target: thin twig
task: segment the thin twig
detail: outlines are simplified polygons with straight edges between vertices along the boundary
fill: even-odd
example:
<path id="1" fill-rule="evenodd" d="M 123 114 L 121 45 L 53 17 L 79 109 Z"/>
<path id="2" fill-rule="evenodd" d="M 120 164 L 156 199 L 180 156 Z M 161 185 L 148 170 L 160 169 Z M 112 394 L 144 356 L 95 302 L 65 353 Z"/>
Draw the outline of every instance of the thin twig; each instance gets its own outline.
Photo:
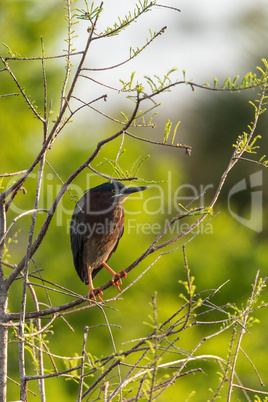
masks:
<path id="1" fill-rule="evenodd" d="M 8 94 L 4 94 L 0 95 L 0 99 L 2 97 L 14 96 L 18 96 L 21 94 L 17 93 L 10 93 Z M 0 70 L 0 71 L 4 71 L 2 70 Z M 6 70 L 5 68 L 4 70 Z"/>
<path id="2" fill-rule="evenodd" d="M 13 219 L 5 232 L 0 239 L 0 245 L 2 244 L 10 230 L 15 223 L 21 218 L 27 215 L 31 214 L 35 214 L 38 212 L 47 212 L 48 214 L 48 210 L 46 209 L 40 209 L 36 208 L 34 209 L 28 210 L 24 212 L 19 215 L 18 215 Z"/>
<path id="3" fill-rule="evenodd" d="M 68 53 L 64 54 L 51 56 L 39 57 L 6 57 L 5 60 L 8 61 L 34 61 L 51 60 L 61 58 L 65 58 L 65 60 L 68 56 Z M 71 56 L 75 56 L 83 54 L 84 51 L 82 49 L 81 51 L 73 52 L 72 51 Z"/>
<path id="4" fill-rule="evenodd" d="M 259 276 L 259 271 L 257 271 L 254 284 L 253 286 L 251 295 L 246 308 L 243 315 L 243 326 L 240 331 L 237 343 L 236 349 L 234 355 L 232 364 L 230 377 L 229 381 L 229 385 L 227 398 L 227 402 L 230 402 L 233 385 L 235 369 L 238 356 L 243 336 L 246 331 L 245 329 L 249 314 L 251 306 L 254 301 L 256 297 L 259 293 L 261 289 L 264 282 L 262 280 L 262 283 L 257 288 Z"/>
<path id="5" fill-rule="evenodd" d="M 246 391 L 252 392 L 256 394 L 259 394 L 268 395 L 268 392 L 266 391 L 262 391 L 246 387 L 241 385 L 235 384 L 233 384 L 233 387 L 236 387 Z"/>
<path id="6" fill-rule="evenodd" d="M 44 329 L 42 329 L 41 322 L 40 318 L 36 318 L 36 326 L 39 337 L 38 336 L 39 341 L 38 360 L 39 364 L 38 365 L 39 370 L 38 374 L 41 376 L 44 375 L 44 366 L 42 345 L 42 336 L 41 334 L 43 333 Z M 40 394 L 41 402 L 45 402 L 46 401 L 45 392 L 45 383 L 44 379 L 39 379 L 38 382 Z M 33 287 L 29 284 L 28 286 L 32 295 L 36 311 L 40 310 L 39 309 L 39 303 L 35 292 Z M 33 337 L 35 336 L 32 332 L 31 334 L 31 338 L 34 339 Z M 49 326 L 51 323 L 50 321 Z"/>
<path id="7" fill-rule="evenodd" d="M 9 177 L 18 175 L 23 174 L 24 174 L 28 171 L 27 170 L 23 170 L 21 171 L 20 171 L 12 173 L 0 174 L 0 177 Z"/>
<path id="8" fill-rule="evenodd" d="M 41 187 L 45 162 L 45 155 L 41 158 L 36 190 L 34 205 L 34 211 L 32 216 L 30 230 L 28 239 L 27 250 L 25 259 L 24 272 L 23 285 L 21 305 L 20 320 L 20 324 L 18 328 L 18 333 L 21 339 L 19 343 L 19 364 L 21 387 L 21 400 L 27 399 L 27 383 L 25 379 L 26 375 L 25 358 L 24 330 L 25 326 L 25 319 L 27 294 L 28 272 L 29 263 L 31 256 L 31 249 L 32 245 L 35 226 L 37 215 L 37 211 L 40 197 Z M 44 382 L 39 382 L 43 395 L 43 402 L 45 397 L 44 394 Z M 42 360 L 42 354 L 41 357 Z"/>
<path id="9" fill-rule="evenodd" d="M 248 355 L 242 347 L 240 345 L 240 349 L 250 363 L 254 370 L 259 380 L 261 386 L 264 386 L 264 384 L 260 375 L 256 367 Z"/>
<path id="10" fill-rule="evenodd" d="M 24 90 L 15 76 L 13 72 L 12 72 L 4 58 L 0 55 L 0 58 L 6 69 L 14 81 L 19 90 L 21 94 L 25 100 L 29 107 L 37 118 L 42 122 L 44 123 L 45 121 L 37 111 L 36 109 L 30 101 Z"/>
<path id="11" fill-rule="evenodd" d="M 165 147 L 176 148 L 182 148 L 186 150 L 187 155 L 190 155 L 191 153 L 192 147 L 188 145 L 184 144 L 172 144 L 160 142 L 153 140 L 145 138 L 140 137 L 132 134 L 133 133 L 127 132 L 125 134 L 131 137 L 140 141 L 146 142 L 151 144 L 158 145 Z"/>
<path id="12" fill-rule="evenodd" d="M 63 85 L 61 93 L 61 99 L 60 110 L 62 110 L 65 99 L 65 94 L 71 70 L 71 31 L 72 23 L 71 4 L 71 0 L 66 0 L 68 13 L 67 16 L 68 25 L 67 34 L 68 38 L 67 39 L 68 46 L 67 49 L 67 55 L 66 60 L 65 75 L 63 83 Z"/>
<path id="13" fill-rule="evenodd" d="M 133 55 L 123 61 L 119 63 L 108 67 L 90 68 L 83 68 L 82 71 L 102 71 L 111 70 L 115 68 L 117 68 L 127 63 L 137 56 L 148 46 L 160 35 L 162 35 L 167 28 L 167 26 L 165 26 L 162 28 L 156 33 L 154 35 L 149 41 L 147 41 L 145 45 L 135 52 L 134 53 Z"/>
<path id="14" fill-rule="evenodd" d="M 78 397 L 77 402 L 81 402 L 82 400 L 83 385 L 84 377 L 84 369 L 86 350 L 86 345 L 89 327 L 86 326 L 84 329 L 83 345 L 82 349 L 81 362 L 80 376 L 79 380 Z"/>

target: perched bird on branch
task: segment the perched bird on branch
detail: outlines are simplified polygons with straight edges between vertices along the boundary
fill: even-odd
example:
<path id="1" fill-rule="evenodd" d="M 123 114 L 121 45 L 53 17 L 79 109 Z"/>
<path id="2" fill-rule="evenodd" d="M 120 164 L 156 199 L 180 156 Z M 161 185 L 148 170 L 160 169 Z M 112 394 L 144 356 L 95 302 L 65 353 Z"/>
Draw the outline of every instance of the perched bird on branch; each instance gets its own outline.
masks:
<path id="1" fill-rule="evenodd" d="M 113 285 L 114 283 L 120 291 L 119 286 L 122 284 L 121 277 L 126 277 L 126 272 L 123 270 L 117 273 L 110 268 L 106 263 L 115 251 L 122 236 L 124 231 L 124 210 L 123 203 L 130 194 L 147 189 L 149 187 L 127 187 L 123 184 L 115 181 L 104 183 L 85 192 L 85 193 L 78 202 L 73 213 L 70 228 L 70 234 L 74 265 L 77 272 L 80 278 L 84 283 L 89 285 L 89 289 L 88 298 L 96 301 L 95 292 L 97 296 L 102 302 L 101 296 L 102 292 L 100 288 L 94 288 L 93 283 L 93 279 L 100 270 L 104 267 L 111 273 Z"/>

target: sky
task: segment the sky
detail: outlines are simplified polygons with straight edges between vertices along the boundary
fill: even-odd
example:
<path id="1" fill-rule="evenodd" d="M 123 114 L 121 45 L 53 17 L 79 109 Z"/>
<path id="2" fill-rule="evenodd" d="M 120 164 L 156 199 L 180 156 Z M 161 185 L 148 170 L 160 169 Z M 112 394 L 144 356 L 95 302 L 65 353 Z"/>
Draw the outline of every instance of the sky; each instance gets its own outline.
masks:
<path id="1" fill-rule="evenodd" d="M 260 57 L 267 57 L 265 44 L 268 40 L 268 0 L 236 0 L 173 0 L 167 1 L 163 0 L 162 5 L 179 8 L 181 12 L 161 7 L 157 7 L 151 12 L 146 13 L 135 23 L 118 36 L 95 42 L 92 47 L 97 46 L 97 52 L 91 52 L 86 65 L 91 68 L 111 66 L 128 58 L 130 46 L 141 48 L 149 37 L 149 29 L 158 32 L 162 27 L 167 26 L 165 34 L 160 36 L 137 58 L 117 69 L 108 70 L 103 73 L 89 73 L 94 77 L 118 88 L 122 87 L 118 79 L 123 78 L 126 82 L 130 77 L 131 72 L 136 71 L 135 79 L 142 80 L 144 75 L 158 75 L 162 77 L 172 68 L 178 68 L 177 72 L 173 74 L 174 79 L 182 79 L 183 75 L 182 71 L 186 70 L 186 79 L 202 84 L 206 82 L 213 84 L 213 79 L 218 78 L 221 83 L 228 77 L 242 76 L 249 72 L 253 65 L 260 64 Z M 130 10 L 134 9 L 136 1 L 115 0 L 111 1 L 105 0 L 104 5 L 104 10 L 99 21 L 99 30 L 103 29 L 112 22 L 117 21 L 118 14 L 122 17 Z M 79 30 L 84 31 L 88 25 L 88 21 L 80 21 Z M 82 48 L 81 38 L 76 47 Z M 189 90 L 182 90 L 186 97 Z M 256 58 L 256 64 L 252 63 L 252 58 Z M 85 40 L 85 33 L 82 37 Z"/>

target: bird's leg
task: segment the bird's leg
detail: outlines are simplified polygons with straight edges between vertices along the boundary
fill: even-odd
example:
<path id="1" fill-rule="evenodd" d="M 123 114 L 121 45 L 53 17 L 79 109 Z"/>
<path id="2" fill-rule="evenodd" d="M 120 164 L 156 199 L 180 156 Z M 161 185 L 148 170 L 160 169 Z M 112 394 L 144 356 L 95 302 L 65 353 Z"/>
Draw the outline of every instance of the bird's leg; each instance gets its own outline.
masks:
<path id="1" fill-rule="evenodd" d="M 121 275 L 122 273 L 123 275 L 123 277 L 126 278 L 127 274 L 124 270 L 121 270 L 121 271 L 117 273 L 104 262 L 101 264 L 110 272 L 112 276 L 112 279 L 113 287 L 115 283 L 119 292 L 120 290 L 120 285 L 122 284 Z"/>
<path id="2" fill-rule="evenodd" d="M 97 295 L 100 301 L 104 301 L 103 300 L 100 295 L 104 294 L 103 293 L 102 290 L 98 287 L 99 288 L 94 288 L 93 283 L 92 276 L 91 274 L 92 270 L 90 266 L 90 265 L 87 264 L 88 277 L 89 287 L 89 291 L 87 296 L 90 301 L 90 297 L 91 299 L 92 297 L 93 301 L 96 301 L 96 297 L 94 291 L 94 290 L 98 290 L 100 292 Z"/>

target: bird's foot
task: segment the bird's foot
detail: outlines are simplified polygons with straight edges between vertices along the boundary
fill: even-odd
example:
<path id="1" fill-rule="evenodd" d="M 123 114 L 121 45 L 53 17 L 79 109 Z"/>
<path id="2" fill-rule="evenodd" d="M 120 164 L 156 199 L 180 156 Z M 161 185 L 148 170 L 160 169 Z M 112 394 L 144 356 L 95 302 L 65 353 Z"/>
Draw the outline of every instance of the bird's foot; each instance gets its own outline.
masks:
<path id="1" fill-rule="evenodd" d="M 114 273 L 112 277 L 112 281 L 113 287 L 115 284 L 117 288 L 120 293 L 120 285 L 122 285 L 121 274 L 123 274 L 123 277 L 126 278 L 127 274 L 124 270 L 119 271 L 118 273 Z"/>
<path id="2" fill-rule="evenodd" d="M 122 275 L 125 279 L 127 275 L 127 273 L 123 270 L 121 270 L 121 271 L 117 273 L 104 262 L 101 264 L 109 271 L 112 276 L 112 284 L 117 286 L 118 291 L 120 291 L 120 286 L 122 283 L 121 277 Z"/>
<path id="3" fill-rule="evenodd" d="M 96 299 L 96 295 L 100 301 L 104 301 L 103 300 L 101 297 L 102 294 L 103 296 L 103 293 L 100 287 L 96 287 L 98 288 L 93 288 L 89 290 L 87 297 L 89 301 L 90 304 L 90 299 L 91 299 L 96 302 L 97 301 Z M 99 291 L 98 292 L 95 296 L 95 291 Z"/>

